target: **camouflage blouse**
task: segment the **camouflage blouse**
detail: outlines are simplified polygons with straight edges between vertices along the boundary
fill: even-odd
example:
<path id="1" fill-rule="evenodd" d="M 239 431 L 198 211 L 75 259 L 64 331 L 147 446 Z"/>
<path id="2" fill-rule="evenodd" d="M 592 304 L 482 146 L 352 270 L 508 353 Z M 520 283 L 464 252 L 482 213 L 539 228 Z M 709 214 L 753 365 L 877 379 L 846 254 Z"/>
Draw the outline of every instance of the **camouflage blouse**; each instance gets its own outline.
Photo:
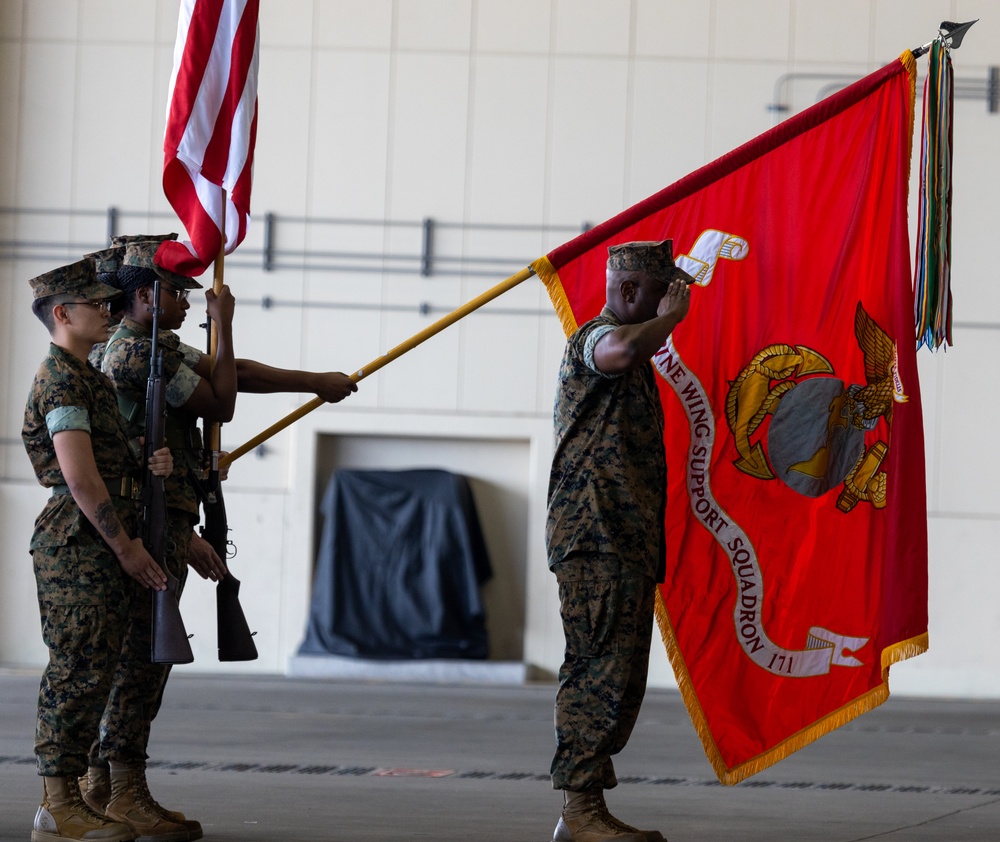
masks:
<path id="1" fill-rule="evenodd" d="M 163 373 L 166 383 L 167 418 L 166 423 L 167 442 L 174 460 L 174 470 L 164 483 L 168 507 L 198 513 L 199 497 L 191 476 L 201 471 L 202 451 L 200 433 L 197 426 L 198 417 L 183 408 L 202 378 L 193 370 L 201 356 L 201 351 L 183 343 L 172 331 L 160 331 L 158 346 L 163 352 Z M 150 370 L 151 330 L 129 319 L 124 319 L 107 344 L 101 368 L 112 382 L 119 397 L 119 405 L 130 434 L 137 436 L 143 434 L 147 383 Z"/>
<path id="2" fill-rule="evenodd" d="M 98 371 L 59 346 L 51 344 L 48 355 L 42 362 L 34 379 L 25 409 L 22 439 L 39 483 L 48 488 L 64 485 L 65 480 L 56 457 L 52 436 L 66 430 L 81 430 L 89 433 L 97 469 L 104 479 L 113 479 L 128 475 L 141 479 L 141 462 L 137 453 L 130 445 L 119 411 L 114 390 L 110 382 Z M 72 538 L 88 538 L 94 541 L 101 541 L 97 532 L 69 494 L 55 494 L 50 497 L 35 524 L 31 548 L 63 546 Z M 132 536 L 137 534 L 139 504 L 128 498 L 112 496 L 112 501 L 125 528 Z"/>
<path id="3" fill-rule="evenodd" d="M 666 496 L 666 468 L 663 435 L 664 419 L 652 364 L 622 375 L 610 376 L 598 371 L 592 357 L 597 340 L 621 324 L 613 317 L 603 314 L 581 326 L 568 340 L 559 374 L 554 414 L 555 450 L 549 482 L 546 536 L 549 566 L 559 563 L 571 553 L 610 553 L 619 556 L 622 566 L 662 581 L 665 570 L 664 520 Z"/>

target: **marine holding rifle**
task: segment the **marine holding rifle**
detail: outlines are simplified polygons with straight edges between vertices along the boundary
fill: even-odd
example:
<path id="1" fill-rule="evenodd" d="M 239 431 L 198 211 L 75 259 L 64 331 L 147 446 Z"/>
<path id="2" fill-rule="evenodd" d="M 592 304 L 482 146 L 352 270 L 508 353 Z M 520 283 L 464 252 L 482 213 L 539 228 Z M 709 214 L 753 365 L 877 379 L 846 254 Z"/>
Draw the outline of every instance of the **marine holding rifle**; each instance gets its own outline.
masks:
<path id="1" fill-rule="evenodd" d="M 189 564 L 203 577 L 218 581 L 226 572 L 224 561 L 193 529 L 199 519 L 200 474 L 203 468 L 203 451 L 198 419 L 226 422 L 232 419 L 237 391 L 261 393 L 284 392 L 311 392 L 328 402 L 338 402 L 358 388 L 347 375 L 339 372 L 318 373 L 274 368 L 252 360 L 233 358 L 232 325 L 235 301 L 227 285 L 217 295 L 206 289 L 208 315 L 216 323 L 218 339 L 214 358 L 180 341 L 176 333 L 190 310 L 189 291 L 201 287 L 196 281 L 161 268 L 155 261 L 155 253 L 166 236 L 129 238 L 116 282 L 124 294 L 121 304 L 123 319 L 106 347 L 102 368 L 117 389 L 120 408 L 132 430 L 142 430 L 151 351 L 153 305 L 160 306 L 158 342 L 162 351 L 167 403 L 166 440 L 175 455 L 175 470 L 165 483 L 168 531 L 166 567 L 183 585 Z M 157 713 L 170 666 L 150 663 L 149 637 L 138 637 L 124 652 L 102 728 L 99 756 L 91 757 L 86 796 L 89 803 L 115 815 L 138 811 L 147 817 L 141 836 L 170 841 L 202 838 L 199 824 L 161 806 L 148 794 L 145 771 L 151 724 Z M 149 605 L 133 614 L 135 623 L 150 623 Z M 160 280 L 159 302 L 152 299 L 156 277 Z"/>
<path id="2" fill-rule="evenodd" d="M 170 665 L 151 662 L 152 608 L 149 599 L 134 599 L 110 693 L 98 731 L 94 732 L 84 796 L 87 804 L 111 818 L 128 823 L 140 838 L 177 842 L 202 838 L 200 823 L 163 807 L 150 795 L 145 777 L 146 753 L 151 724 L 158 711 Z M 189 278 L 153 266 L 151 256 L 166 236 L 118 237 L 113 245 L 122 250 L 119 267 L 101 276 L 125 293 L 113 305 L 112 316 L 120 321 L 106 345 L 106 356 L 112 344 L 127 353 L 124 360 L 141 379 L 134 401 L 131 392 L 123 390 L 120 367 L 112 381 L 117 394 L 117 406 L 131 435 L 141 435 L 146 429 L 146 391 L 150 373 L 149 358 L 151 331 L 143 326 L 158 317 L 163 328 L 177 328 L 183 317 L 177 298 L 200 285 Z M 181 365 L 184 359 L 196 360 L 200 353 L 180 348 L 176 336 L 160 331 L 167 403 L 189 400 L 194 395 L 222 420 L 230 419 L 235 404 L 236 376 L 231 337 L 233 298 L 225 288 L 219 296 L 208 295 L 208 310 L 221 326 L 214 372 L 202 379 Z M 179 422 L 167 414 L 166 443 L 174 442 L 174 472 L 163 481 L 167 504 L 165 535 L 157 536 L 163 547 L 164 574 L 184 582 L 198 515 L 198 499 L 189 476 L 200 468 L 201 454 L 194 413 Z M 199 553 L 198 573 L 213 580 L 221 576 L 222 563 Z M 160 282 L 159 313 L 154 315 L 152 290 Z"/>
<path id="3" fill-rule="evenodd" d="M 87 767 L 88 752 L 111 687 L 132 596 L 131 581 L 143 588 L 163 589 L 166 576 L 138 539 L 142 461 L 137 443 L 130 442 L 118 411 L 114 389 L 105 377 L 86 361 L 92 346 L 106 337 L 109 301 L 120 292 L 97 280 L 93 259 L 85 259 L 32 278 L 33 311 L 47 329 L 52 341 L 32 384 L 25 410 L 22 438 L 39 483 L 53 491 L 36 522 L 31 542 L 43 637 L 50 654 L 40 685 L 35 742 L 37 770 L 44 780 L 44 796 L 34 821 L 31 841 L 98 839 L 115 842 L 135 839 L 134 829 L 90 809 L 82 798 L 77 780 Z M 160 449 L 147 464 L 156 475 L 168 475 L 174 467 L 168 450 Z"/>

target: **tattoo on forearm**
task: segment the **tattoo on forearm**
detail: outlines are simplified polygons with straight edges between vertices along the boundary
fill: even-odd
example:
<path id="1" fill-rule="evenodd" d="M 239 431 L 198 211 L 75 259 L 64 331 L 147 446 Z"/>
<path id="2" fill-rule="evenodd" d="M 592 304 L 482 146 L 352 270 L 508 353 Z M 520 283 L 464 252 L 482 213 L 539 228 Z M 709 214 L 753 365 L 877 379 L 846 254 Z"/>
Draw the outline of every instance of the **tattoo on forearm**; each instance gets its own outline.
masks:
<path id="1" fill-rule="evenodd" d="M 114 538 L 121 532 L 121 525 L 114 507 L 110 499 L 100 503 L 95 513 L 96 519 L 96 524 L 101 533 L 107 538 Z"/>

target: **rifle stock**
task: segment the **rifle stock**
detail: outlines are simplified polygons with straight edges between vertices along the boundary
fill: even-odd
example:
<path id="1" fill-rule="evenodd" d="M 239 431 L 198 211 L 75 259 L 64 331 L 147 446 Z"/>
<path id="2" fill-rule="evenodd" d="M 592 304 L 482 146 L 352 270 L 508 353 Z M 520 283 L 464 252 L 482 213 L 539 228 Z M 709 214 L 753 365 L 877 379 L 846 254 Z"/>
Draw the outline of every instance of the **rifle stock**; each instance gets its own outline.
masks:
<path id="1" fill-rule="evenodd" d="M 191 663 L 194 659 L 179 607 L 181 582 L 168 571 L 166 563 L 167 510 L 163 478 L 154 475 L 147 466 L 143 491 L 143 542 L 150 554 L 167 576 L 167 589 L 160 591 L 152 590 L 152 612 L 151 659 L 152 663 L 171 664 Z M 159 279 L 154 285 L 152 340 L 149 377 L 147 383 L 145 431 L 145 457 L 147 462 L 154 451 L 162 447 L 165 439 L 165 416 L 166 412 L 165 383 L 162 373 L 162 353 L 158 347 Z"/>
<path id="2" fill-rule="evenodd" d="M 172 664 L 192 663 L 194 658 L 179 609 L 180 581 L 167 571 L 167 590 L 153 592 L 151 660 L 155 663 Z"/>
<path id="3" fill-rule="evenodd" d="M 217 613 L 218 657 L 221 662 L 255 660 L 259 656 L 239 599 L 240 582 L 227 568 L 227 572 L 216 588 Z M 208 541 L 222 560 L 227 560 L 228 536 L 228 522 L 222 490 L 215 474 L 213 491 L 209 492 L 204 502 L 205 524 L 202 528 L 202 537 Z"/>

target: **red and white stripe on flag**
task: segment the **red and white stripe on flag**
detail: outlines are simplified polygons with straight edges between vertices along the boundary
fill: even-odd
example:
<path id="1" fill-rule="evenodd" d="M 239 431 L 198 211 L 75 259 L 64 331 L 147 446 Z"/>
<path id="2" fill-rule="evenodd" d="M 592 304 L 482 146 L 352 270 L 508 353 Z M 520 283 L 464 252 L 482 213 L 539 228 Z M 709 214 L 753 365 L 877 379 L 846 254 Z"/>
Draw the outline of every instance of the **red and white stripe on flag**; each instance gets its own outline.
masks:
<path id="1" fill-rule="evenodd" d="M 166 242 L 156 256 L 164 267 L 189 276 L 201 274 L 218 255 L 222 242 L 222 224 L 225 219 L 225 253 L 231 253 L 244 239 L 249 221 L 253 158 L 257 121 L 257 83 L 259 58 L 259 0 L 181 0 L 173 69 L 170 83 L 164 145 L 163 191 L 186 229 L 191 242 Z"/>

